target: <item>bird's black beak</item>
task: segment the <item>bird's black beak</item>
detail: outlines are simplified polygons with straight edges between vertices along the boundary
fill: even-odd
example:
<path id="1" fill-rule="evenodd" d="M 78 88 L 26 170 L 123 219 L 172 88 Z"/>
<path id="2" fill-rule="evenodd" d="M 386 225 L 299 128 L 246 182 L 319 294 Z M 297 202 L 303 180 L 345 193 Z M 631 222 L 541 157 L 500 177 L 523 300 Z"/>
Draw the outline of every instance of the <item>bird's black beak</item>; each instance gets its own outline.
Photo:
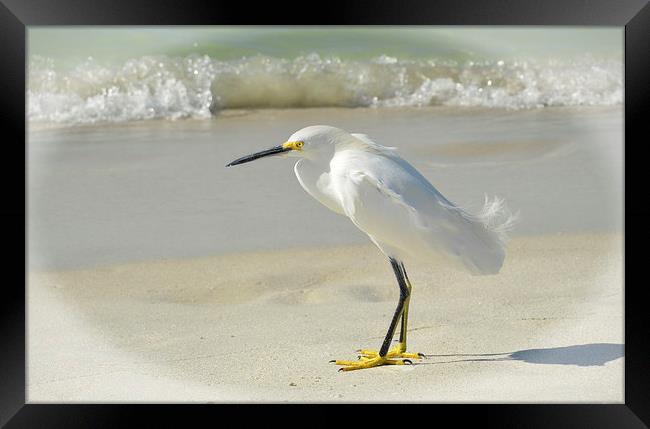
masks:
<path id="1" fill-rule="evenodd" d="M 249 155 L 239 158 L 233 161 L 225 166 L 228 167 L 245 163 L 264 157 L 273 155 L 285 152 L 292 150 L 292 148 L 286 145 L 281 145 Z"/>

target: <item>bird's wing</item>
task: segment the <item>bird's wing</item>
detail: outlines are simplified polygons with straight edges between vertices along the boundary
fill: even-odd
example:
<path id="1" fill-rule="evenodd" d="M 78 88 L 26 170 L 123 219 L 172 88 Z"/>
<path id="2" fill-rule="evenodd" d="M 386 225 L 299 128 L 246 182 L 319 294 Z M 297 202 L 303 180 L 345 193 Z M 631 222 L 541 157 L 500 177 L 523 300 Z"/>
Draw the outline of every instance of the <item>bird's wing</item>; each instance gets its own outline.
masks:
<path id="1" fill-rule="evenodd" d="M 424 258 L 433 253 L 444 254 L 462 262 L 471 272 L 478 273 L 499 271 L 504 255 L 502 245 L 494 234 L 485 225 L 455 206 L 441 195 L 434 187 L 409 164 L 400 158 L 368 154 L 352 153 L 338 163 L 344 165 L 334 177 L 345 214 L 362 230 L 368 234 L 382 250 Z"/>
<path id="2" fill-rule="evenodd" d="M 369 235 L 377 242 L 387 245 L 400 247 L 401 242 L 413 242 L 413 236 L 426 231 L 428 226 L 427 219 L 421 215 L 413 201 L 408 201 L 402 193 L 395 187 L 368 171 L 360 170 L 350 170 L 340 183 L 342 188 L 341 197 L 341 204 L 346 214 L 358 227 Z"/>

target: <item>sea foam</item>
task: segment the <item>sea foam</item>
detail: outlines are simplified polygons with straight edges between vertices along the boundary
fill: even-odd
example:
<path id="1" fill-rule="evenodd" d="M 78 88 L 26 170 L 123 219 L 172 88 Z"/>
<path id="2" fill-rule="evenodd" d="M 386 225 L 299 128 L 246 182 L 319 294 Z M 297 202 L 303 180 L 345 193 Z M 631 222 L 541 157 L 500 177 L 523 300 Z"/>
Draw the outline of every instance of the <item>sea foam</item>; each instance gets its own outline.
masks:
<path id="1" fill-rule="evenodd" d="M 101 64 L 91 58 L 73 66 L 56 64 L 54 60 L 34 55 L 29 61 L 27 118 L 31 121 L 70 123 L 114 122 L 149 119 L 209 118 L 221 109 L 325 107 L 356 107 L 449 106 L 522 109 L 549 106 L 614 105 L 621 104 L 623 99 L 623 68 L 620 60 L 597 59 L 587 54 L 578 58 L 555 60 L 492 60 L 459 62 L 448 60 L 404 60 L 384 55 L 368 60 L 347 60 L 310 54 L 290 59 L 259 55 L 232 60 L 217 60 L 206 55 L 168 56 L 144 56 L 115 64 Z"/>

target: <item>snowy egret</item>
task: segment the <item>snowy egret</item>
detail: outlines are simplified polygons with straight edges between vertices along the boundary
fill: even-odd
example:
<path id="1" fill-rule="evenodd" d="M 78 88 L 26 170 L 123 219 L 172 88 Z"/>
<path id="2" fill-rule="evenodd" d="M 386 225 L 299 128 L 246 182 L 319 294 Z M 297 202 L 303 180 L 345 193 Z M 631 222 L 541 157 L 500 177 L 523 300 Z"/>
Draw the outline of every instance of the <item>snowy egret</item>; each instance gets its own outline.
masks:
<path id="1" fill-rule="evenodd" d="M 505 255 L 506 232 L 515 220 L 500 199 L 486 200 L 482 212 L 473 216 L 448 200 L 423 176 L 412 166 L 398 155 L 395 148 L 379 145 L 363 134 L 353 134 L 331 126 L 316 125 L 304 128 L 293 134 L 284 144 L 234 160 L 227 167 L 241 164 L 272 155 L 299 157 L 294 168 L 298 180 L 307 193 L 334 212 L 347 216 L 388 257 L 400 289 L 399 301 L 387 333 L 379 351 L 359 349 L 359 361 L 332 360 L 344 371 L 387 365 L 402 365 L 425 356 L 420 353 L 406 352 L 408 310 L 412 287 L 402 260 L 411 257 L 426 261 L 432 255 L 443 255 L 452 263 L 476 275 L 497 273 L 501 268 Z M 402 319 L 398 346 L 390 347 L 398 322 Z"/>

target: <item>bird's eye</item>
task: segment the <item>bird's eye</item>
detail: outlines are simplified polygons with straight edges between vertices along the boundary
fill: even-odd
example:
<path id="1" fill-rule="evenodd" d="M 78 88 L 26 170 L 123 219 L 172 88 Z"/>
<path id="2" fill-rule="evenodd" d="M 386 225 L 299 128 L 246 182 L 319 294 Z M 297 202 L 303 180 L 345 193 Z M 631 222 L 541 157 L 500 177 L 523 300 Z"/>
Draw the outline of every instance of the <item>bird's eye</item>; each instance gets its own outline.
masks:
<path id="1" fill-rule="evenodd" d="M 305 142 L 299 141 L 297 142 L 296 143 L 296 147 L 301 148 L 303 147 L 304 143 Z"/>

